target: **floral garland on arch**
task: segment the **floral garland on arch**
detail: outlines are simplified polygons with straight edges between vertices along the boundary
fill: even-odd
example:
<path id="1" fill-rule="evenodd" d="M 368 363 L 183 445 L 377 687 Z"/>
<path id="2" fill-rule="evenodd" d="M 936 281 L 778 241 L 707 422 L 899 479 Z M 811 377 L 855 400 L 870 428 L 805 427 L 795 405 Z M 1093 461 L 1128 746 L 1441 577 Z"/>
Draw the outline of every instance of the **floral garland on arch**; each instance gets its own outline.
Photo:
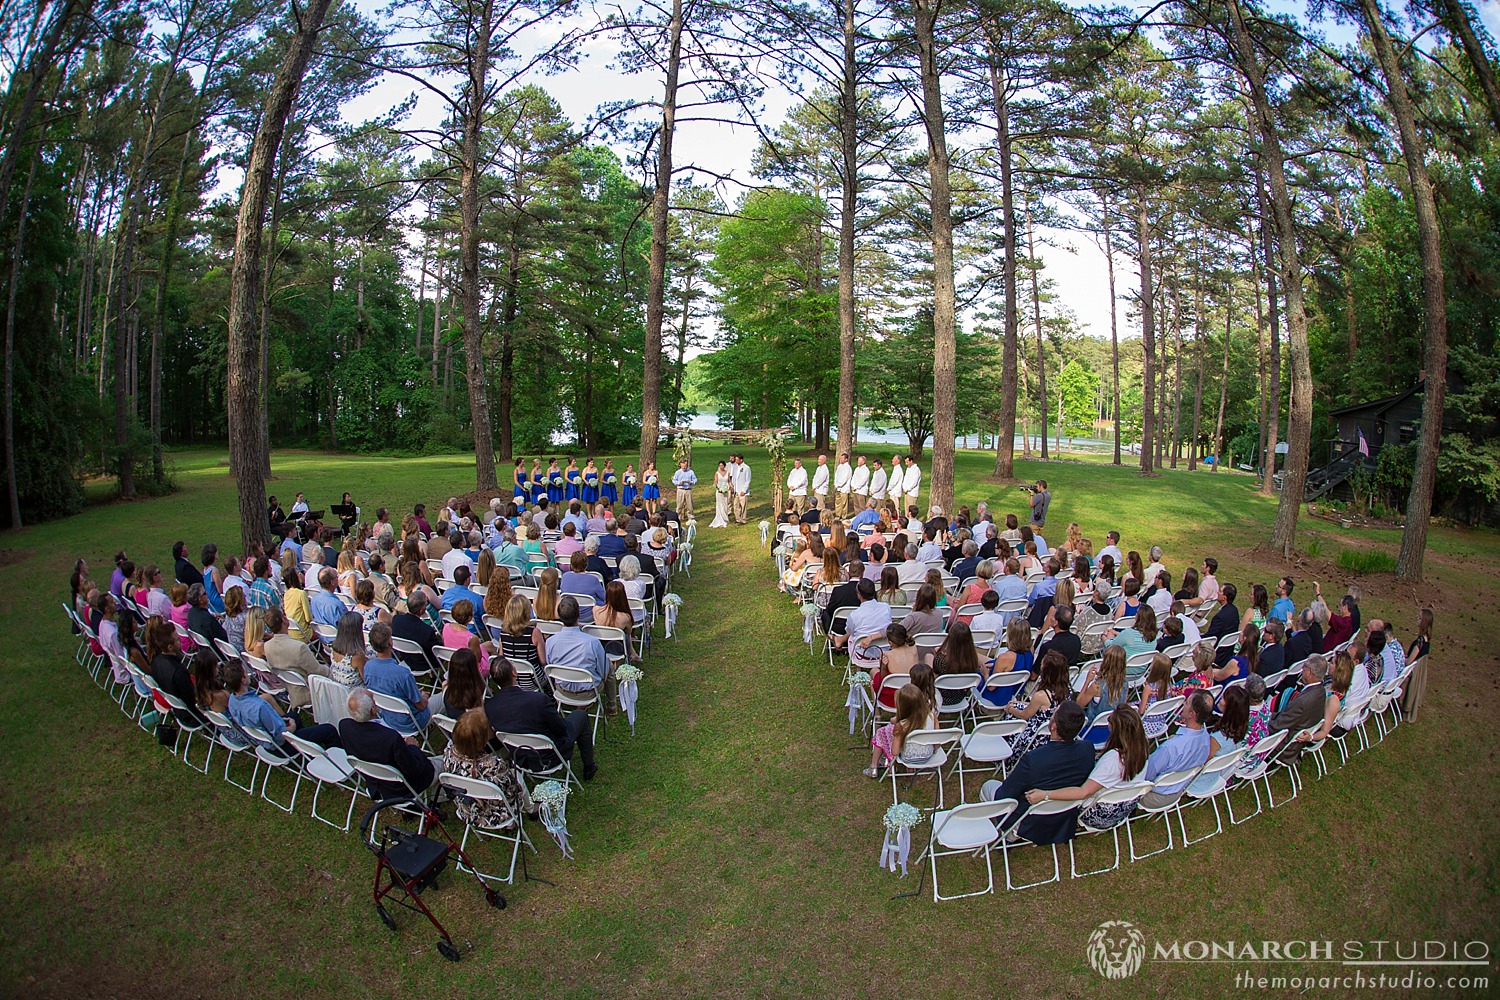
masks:
<path id="1" fill-rule="evenodd" d="M 773 514 L 779 513 L 782 505 L 784 488 L 785 436 L 781 431 L 770 431 L 758 438 L 757 443 L 766 448 L 772 462 L 771 475 L 773 491 L 772 508 Z"/>
<path id="2" fill-rule="evenodd" d="M 685 431 L 676 435 L 673 440 L 673 446 L 674 464 L 687 460 L 691 469 L 692 459 L 692 438 L 690 432 Z"/>

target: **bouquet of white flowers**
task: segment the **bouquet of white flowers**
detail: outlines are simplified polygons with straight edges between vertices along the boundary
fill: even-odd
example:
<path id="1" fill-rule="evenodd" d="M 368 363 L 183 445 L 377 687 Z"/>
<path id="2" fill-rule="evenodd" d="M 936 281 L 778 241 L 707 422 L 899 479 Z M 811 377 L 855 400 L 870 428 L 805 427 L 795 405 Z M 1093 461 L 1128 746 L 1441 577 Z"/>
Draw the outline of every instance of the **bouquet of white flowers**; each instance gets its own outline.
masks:
<path id="1" fill-rule="evenodd" d="M 921 818 L 921 813 L 918 808 L 908 803 L 897 803 L 889 808 L 884 817 L 885 837 L 880 860 L 880 867 L 888 867 L 893 873 L 899 863 L 904 878 L 907 873 L 907 865 L 911 844 L 911 829 Z"/>

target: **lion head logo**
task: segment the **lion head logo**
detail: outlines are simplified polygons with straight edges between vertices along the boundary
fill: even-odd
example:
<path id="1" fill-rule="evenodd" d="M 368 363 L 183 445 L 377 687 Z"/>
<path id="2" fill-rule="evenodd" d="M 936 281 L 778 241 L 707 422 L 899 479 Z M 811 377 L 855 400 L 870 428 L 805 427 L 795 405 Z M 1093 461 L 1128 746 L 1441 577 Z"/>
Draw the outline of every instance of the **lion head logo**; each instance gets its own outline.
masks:
<path id="1" fill-rule="evenodd" d="M 1092 968 L 1107 979 L 1116 980 L 1127 978 L 1139 971 L 1146 954 L 1144 935 L 1131 922 L 1112 920 L 1100 924 L 1089 936 L 1086 951 L 1087 958 Z"/>

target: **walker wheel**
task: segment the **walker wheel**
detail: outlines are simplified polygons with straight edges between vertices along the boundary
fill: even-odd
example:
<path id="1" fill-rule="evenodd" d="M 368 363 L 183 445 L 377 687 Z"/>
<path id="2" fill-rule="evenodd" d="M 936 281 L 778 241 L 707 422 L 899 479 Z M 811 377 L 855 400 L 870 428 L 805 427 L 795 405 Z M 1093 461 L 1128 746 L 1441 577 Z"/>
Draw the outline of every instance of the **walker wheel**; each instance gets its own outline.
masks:
<path id="1" fill-rule="evenodd" d="M 440 939 L 437 943 L 437 949 L 443 956 L 452 962 L 458 962 L 461 956 L 459 951 L 456 946 L 446 939 Z"/>
<path id="2" fill-rule="evenodd" d="M 488 902 L 493 908 L 500 909 L 505 909 L 507 905 L 505 897 L 492 889 L 486 889 L 486 898 Z"/>
<path id="3" fill-rule="evenodd" d="M 393 932 L 397 929 L 395 920 L 387 910 L 380 903 L 376 903 L 375 908 L 382 922 Z"/>

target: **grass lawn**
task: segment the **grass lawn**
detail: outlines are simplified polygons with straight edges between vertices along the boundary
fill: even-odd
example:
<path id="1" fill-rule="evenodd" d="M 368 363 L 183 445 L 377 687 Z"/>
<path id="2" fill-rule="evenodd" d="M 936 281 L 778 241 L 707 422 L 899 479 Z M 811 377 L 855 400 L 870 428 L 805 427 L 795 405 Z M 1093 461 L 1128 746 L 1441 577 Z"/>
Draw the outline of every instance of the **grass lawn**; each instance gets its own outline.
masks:
<path id="1" fill-rule="evenodd" d="M 427 923 L 409 917 L 394 936 L 377 921 L 368 900 L 373 858 L 357 841 L 309 818 L 304 796 L 294 817 L 175 761 L 123 717 L 72 659 L 74 643 L 59 610 L 74 557 L 85 555 L 102 581 L 115 549 L 166 565 L 174 538 L 231 546 L 238 537 L 233 489 L 222 452 L 174 455 L 181 491 L 164 499 L 97 505 L 81 515 L 8 536 L 0 553 L 0 636 L 5 697 L 0 703 L 0 894 L 0 980 L 7 995 L 44 996 L 599 996 L 811 995 L 1204 996 L 1230 992 L 1240 965 L 1148 963 L 1136 978 L 1108 983 L 1087 966 L 1084 942 L 1103 919 L 1131 920 L 1153 940 L 1496 940 L 1500 837 L 1492 712 L 1498 679 L 1491 640 L 1500 630 L 1497 536 L 1444 528 L 1433 531 L 1428 584 L 1416 591 L 1385 577 L 1363 578 L 1365 616 L 1391 616 L 1408 635 L 1420 599 L 1437 606 L 1437 638 L 1422 716 L 1321 782 L 1311 777 L 1298 799 L 1204 843 L 1077 882 L 950 903 L 889 897 L 916 885 L 875 867 L 890 788 L 859 777 L 869 751 L 848 735 L 841 676 L 800 644 L 800 614 L 779 595 L 754 522 L 769 514 L 769 465 L 751 448 L 756 476 L 750 527 L 700 532 L 692 579 L 680 579 L 682 638 L 657 642 L 645 668 L 637 736 L 620 719 L 600 744 L 601 774 L 568 804 L 577 857 L 565 862 L 537 825 L 532 872 L 557 884 L 511 887 L 505 912 L 487 909 L 474 885 L 451 876 L 427 899 L 458 940 L 474 947 L 457 966 L 440 959 Z M 1303 521 L 1320 554 L 1287 567 L 1256 552 L 1275 510 L 1245 476 L 1170 471 L 1150 480 L 1096 463 L 1016 463 L 1022 478 L 1047 477 L 1054 493 L 1051 537 L 1076 518 L 1099 547 L 1108 528 L 1121 529 L 1126 549 L 1162 544 L 1174 571 L 1211 553 L 1241 590 L 1289 571 L 1310 592 L 1312 578 L 1336 595 L 1351 581 L 1332 562 L 1340 546 L 1397 545 L 1395 532 L 1341 532 L 1320 521 Z M 304 491 L 321 507 L 347 488 L 366 509 L 437 502 L 473 484 L 471 456 L 391 460 L 290 452 L 276 455 L 274 493 Z M 989 479 L 993 459 L 976 451 L 959 455 L 960 502 L 1023 512 L 1025 496 Z M 694 465 L 703 480 L 729 446 L 698 445 Z M 1258 966 L 1255 974 L 1308 974 L 1329 966 Z M 1082 846 L 1081 863 L 1099 866 L 1107 839 Z M 974 872 L 956 861 L 943 870 L 947 890 Z M 1020 876 L 1038 873 L 1041 854 L 1016 854 Z"/>

